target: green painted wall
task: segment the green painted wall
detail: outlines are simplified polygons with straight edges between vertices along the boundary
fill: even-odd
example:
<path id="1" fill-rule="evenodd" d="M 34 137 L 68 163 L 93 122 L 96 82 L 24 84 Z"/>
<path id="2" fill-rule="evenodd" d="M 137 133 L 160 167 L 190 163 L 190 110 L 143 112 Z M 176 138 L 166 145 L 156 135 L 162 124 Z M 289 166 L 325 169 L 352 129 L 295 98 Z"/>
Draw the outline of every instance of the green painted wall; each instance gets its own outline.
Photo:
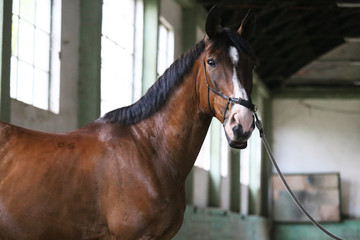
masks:
<path id="1" fill-rule="evenodd" d="M 79 60 L 79 71 L 78 114 L 78 126 L 80 127 L 93 121 L 100 116 L 100 89 L 101 55 L 101 36 L 102 14 L 102 0 L 96 0 L 90 1 L 80 0 L 80 37 Z"/>
<path id="2" fill-rule="evenodd" d="M 1 28 L 0 37 L 0 57 L 1 55 L 0 62 L 0 77 L 1 75 L 0 84 L 0 120 L 7 122 L 10 122 L 10 69 L 11 47 L 11 40 L 12 8 L 12 0 L 0 0 L 0 24 Z"/>
<path id="3" fill-rule="evenodd" d="M 144 3 L 144 27 L 143 56 L 143 65 L 142 88 L 142 94 L 146 93 L 146 92 L 153 84 L 157 78 L 157 60 L 158 38 L 159 14 L 159 0 L 145 0 Z"/>
<path id="4" fill-rule="evenodd" d="M 230 210 L 236 212 L 240 212 L 241 208 L 240 201 L 241 203 L 241 197 L 240 170 L 240 150 L 235 149 L 231 149 L 230 152 L 230 195 L 231 193 L 230 200 Z"/>
<path id="5" fill-rule="evenodd" d="M 305 240 L 303 239 L 319 240 L 332 239 L 326 235 L 319 230 L 311 224 L 274 224 L 273 229 L 272 240 Z M 340 223 L 332 223 L 322 224 L 327 230 L 341 238 L 348 240 L 360 240 L 360 220 L 347 220 Z"/>
<path id="6" fill-rule="evenodd" d="M 182 227 L 173 239 L 176 240 L 232 240 L 236 239 L 247 240 L 270 240 L 269 233 L 270 226 L 269 221 L 264 218 L 255 216 L 242 216 L 238 214 L 218 209 L 201 209 L 191 206 L 187 206 L 184 221 Z"/>

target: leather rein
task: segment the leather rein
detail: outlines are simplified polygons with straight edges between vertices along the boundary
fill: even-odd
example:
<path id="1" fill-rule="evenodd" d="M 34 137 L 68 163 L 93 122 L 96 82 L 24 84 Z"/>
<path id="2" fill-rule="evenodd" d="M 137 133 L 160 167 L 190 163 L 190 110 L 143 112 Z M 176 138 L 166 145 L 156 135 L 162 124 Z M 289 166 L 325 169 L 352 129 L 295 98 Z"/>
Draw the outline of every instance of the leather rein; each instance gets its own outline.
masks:
<path id="1" fill-rule="evenodd" d="M 238 104 L 243 106 L 247 108 L 252 111 L 255 119 L 255 124 L 259 131 L 262 141 L 272 163 L 278 174 L 286 189 L 296 204 L 308 219 L 320 230 L 327 235 L 333 239 L 338 240 L 343 240 L 343 239 L 333 234 L 326 229 L 317 221 L 313 218 L 303 206 L 298 199 L 291 189 L 277 164 L 270 147 L 269 143 L 268 143 L 264 132 L 263 125 L 256 112 L 257 110 L 257 106 L 253 104 L 249 96 L 249 101 L 241 98 L 235 98 L 229 97 L 214 89 L 210 86 L 207 78 L 205 61 L 203 61 L 203 66 L 205 78 L 207 86 L 207 97 L 208 107 L 211 113 L 215 116 L 215 115 L 210 106 L 210 102 L 209 97 L 210 90 L 221 97 L 227 100 L 227 102 L 224 113 L 223 118 L 223 124 L 226 117 L 226 113 L 230 103 Z"/>

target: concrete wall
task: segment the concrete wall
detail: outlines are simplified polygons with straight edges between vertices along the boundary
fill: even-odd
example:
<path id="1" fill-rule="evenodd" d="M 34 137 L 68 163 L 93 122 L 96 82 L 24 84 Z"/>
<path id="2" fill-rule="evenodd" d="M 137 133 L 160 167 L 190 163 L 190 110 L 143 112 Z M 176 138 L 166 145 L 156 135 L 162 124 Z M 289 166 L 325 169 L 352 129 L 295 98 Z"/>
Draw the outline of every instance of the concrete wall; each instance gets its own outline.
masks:
<path id="1" fill-rule="evenodd" d="M 335 99 L 306 100 L 298 99 L 275 99 L 273 102 L 273 142 L 274 154 L 278 161 L 280 167 L 284 173 L 312 173 L 339 172 L 341 177 L 342 207 L 342 211 L 345 216 L 353 218 L 360 218 L 360 180 L 359 175 L 360 163 L 359 159 L 360 153 L 360 99 L 348 99 L 341 100 Z"/>

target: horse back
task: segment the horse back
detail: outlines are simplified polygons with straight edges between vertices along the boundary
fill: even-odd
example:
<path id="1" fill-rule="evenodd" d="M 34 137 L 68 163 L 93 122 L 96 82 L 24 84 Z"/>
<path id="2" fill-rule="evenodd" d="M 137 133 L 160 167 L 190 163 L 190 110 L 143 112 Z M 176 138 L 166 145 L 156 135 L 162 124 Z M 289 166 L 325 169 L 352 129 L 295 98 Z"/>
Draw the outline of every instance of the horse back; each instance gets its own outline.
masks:
<path id="1" fill-rule="evenodd" d="M 105 234 L 98 202 L 98 190 L 96 170 L 96 159 L 100 159 L 105 150 L 97 139 L 95 134 L 85 129 L 67 133 L 53 134 L 34 131 L 0 122 L 0 238 L 11 239 L 51 239 L 64 239 L 72 236 L 76 239 L 96 237 Z"/>

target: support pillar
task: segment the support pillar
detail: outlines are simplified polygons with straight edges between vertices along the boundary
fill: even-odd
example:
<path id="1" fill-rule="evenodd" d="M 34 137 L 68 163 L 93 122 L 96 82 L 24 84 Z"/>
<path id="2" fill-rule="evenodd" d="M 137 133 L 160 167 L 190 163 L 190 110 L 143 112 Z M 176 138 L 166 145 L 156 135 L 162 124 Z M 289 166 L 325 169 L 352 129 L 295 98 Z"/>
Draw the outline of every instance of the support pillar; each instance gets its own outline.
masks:
<path id="1" fill-rule="evenodd" d="M 240 171 L 240 154 L 239 150 L 231 149 L 230 154 L 230 191 L 231 195 L 230 196 L 230 210 L 234 212 L 240 212 L 241 207 L 240 204 L 241 198 L 240 200 L 241 194 Z"/>
<path id="2" fill-rule="evenodd" d="M 1 45 L 0 51 L 1 55 L 0 64 L 0 71 L 1 75 L 0 84 L 0 121 L 10 122 L 10 70 L 11 48 L 11 40 L 12 18 L 12 0 L 0 0 L 0 25 L 1 29 L 0 34 L 0 47 Z"/>
<path id="3" fill-rule="evenodd" d="M 101 64 L 101 37 L 102 15 L 102 0 L 93 0 L 91 1 L 81 0 L 80 5 L 80 38 L 79 61 L 79 69 L 78 112 L 78 126 L 80 127 L 93 121 L 100 116 L 100 86 Z"/>
<path id="4" fill-rule="evenodd" d="M 159 0 L 144 0 L 144 23 L 143 28 L 144 26 L 143 57 L 143 67 L 142 90 L 142 94 L 145 94 L 148 89 L 150 88 L 157 78 L 157 61 L 158 39 L 159 13 Z"/>

